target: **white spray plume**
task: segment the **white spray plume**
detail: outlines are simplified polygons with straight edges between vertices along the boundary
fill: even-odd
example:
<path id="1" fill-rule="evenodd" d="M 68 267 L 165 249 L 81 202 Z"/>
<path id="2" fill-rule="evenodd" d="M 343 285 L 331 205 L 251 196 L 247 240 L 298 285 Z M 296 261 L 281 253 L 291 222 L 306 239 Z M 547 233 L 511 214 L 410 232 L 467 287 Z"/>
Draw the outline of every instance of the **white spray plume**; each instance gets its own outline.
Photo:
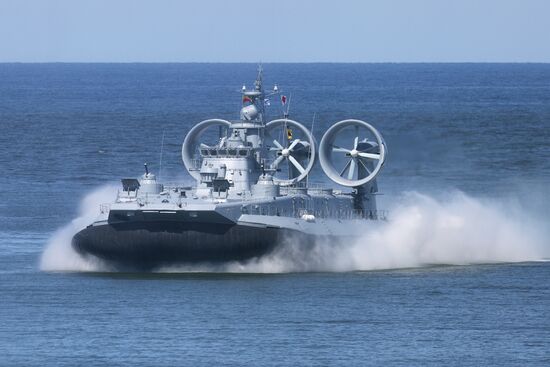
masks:
<path id="1" fill-rule="evenodd" d="M 65 226 L 56 231 L 50 238 L 45 248 L 41 258 L 40 265 L 41 270 L 46 271 L 99 271 L 106 270 L 106 266 L 101 261 L 97 260 L 85 259 L 81 256 L 72 248 L 71 243 L 72 237 L 79 231 L 83 229 L 94 221 L 100 213 L 100 204 L 111 202 L 116 196 L 117 190 L 117 186 L 104 186 L 86 195 L 81 203 L 79 211 L 81 215 Z"/>
<path id="2" fill-rule="evenodd" d="M 353 245 L 348 255 L 348 266 L 358 270 L 389 268 L 413 267 L 431 264 L 449 264 L 460 265 L 485 263 L 530 261 L 539 260 L 547 256 L 544 231 L 535 218 L 530 218 L 527 210 L 518 206 L 512 201 L 500 201 L 475 199 L 462 193 L 453 193 L 448 200 L 440 201 L 425 195 L 410 193 L 405 199 L 405 203 L 395 209 L 390 223 L 371 233 L 365 233 L 358 242 Z"/>

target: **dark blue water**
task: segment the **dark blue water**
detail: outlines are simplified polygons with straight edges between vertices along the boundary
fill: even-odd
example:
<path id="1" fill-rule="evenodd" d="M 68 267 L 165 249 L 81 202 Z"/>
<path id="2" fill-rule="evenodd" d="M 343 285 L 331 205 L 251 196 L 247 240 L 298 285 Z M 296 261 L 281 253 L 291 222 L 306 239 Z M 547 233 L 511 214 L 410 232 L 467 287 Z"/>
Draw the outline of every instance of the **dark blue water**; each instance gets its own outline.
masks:
<path id="1" fill-rule="evenodd" d="M 550 195 L 550 64 L 264 64 L 266 85 L 278 84 L 291 98 L 291 117 L 310 126 L 315 112 L 314 134 L 319 138 L 332 122 L 351 117 L 365 119 L 380 129 L 391 152 L 379 180 L 381 205 L 393 211 L 392 225 L 336 257 L 322 253 L 314 258 L 260 260 L 252 264 L 233 264 L 228 270 L 239 273 L 189 273 L 126 274 L 54 271 L 59 263 L 78 270 L 91 270 L 73 262 L 71 250 L 53 234 L 77 217 L 98 207 L 90 193 L 121 178 L 139 175 L 145 160 L 157 170 L 162 136 L 165 131 L 162 177 L 167 180 L 189 180 L 180 161 L 181 142 L 189 127 L 205 118 L 237 118 L 240 104 L 239 88 L 254 81 L 255 64 L 0 64 L 0 343 L 0 365 L 144 365 L 550 365 L 550 269 L 548 232 Z M 55 242 L 58 247 L 45 264 L 40 255 Z M 326 183 L 318 166 L 315 180 Z M 278 117 L 280 111 L 273 105 L 271 117 Z"/>

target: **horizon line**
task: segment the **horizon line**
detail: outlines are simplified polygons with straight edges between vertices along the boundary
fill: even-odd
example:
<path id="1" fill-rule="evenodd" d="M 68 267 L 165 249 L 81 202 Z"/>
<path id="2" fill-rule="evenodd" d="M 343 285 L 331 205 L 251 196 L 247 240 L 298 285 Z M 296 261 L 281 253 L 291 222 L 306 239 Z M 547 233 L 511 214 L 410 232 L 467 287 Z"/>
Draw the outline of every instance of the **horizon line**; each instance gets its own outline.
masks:
<path id="1" fill-rule="evenodd" d="M 256 62 L 248 61 L 0 61 L 0 64 L 550 64 L 550 61 L 267 61 Z"/>

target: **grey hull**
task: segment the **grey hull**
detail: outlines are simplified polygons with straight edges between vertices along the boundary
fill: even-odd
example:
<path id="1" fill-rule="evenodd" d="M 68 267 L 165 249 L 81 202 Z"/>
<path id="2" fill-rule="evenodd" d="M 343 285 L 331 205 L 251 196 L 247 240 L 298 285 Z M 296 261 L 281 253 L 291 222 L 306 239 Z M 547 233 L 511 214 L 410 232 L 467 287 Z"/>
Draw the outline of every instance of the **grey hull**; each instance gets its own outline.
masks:
<path id="1" fill-rule="evenodd" d="M 84 255 L 90 254 L 114 264 L 133 268 L 146 269 L 166 265 L 184 263 L 217 262 L 238 261 L 264 255 L 270 252 L 286 238 L 299 239 L 302 243 L 313 242 L 313 236 L 304 234 L 293 230 L 269 227 L 255 227 L 236 224 L 218 224 L 163 222 L 133 222 L 90 226 L 79 232 L 73 237 L 72 246 L 80 253 Z"/>

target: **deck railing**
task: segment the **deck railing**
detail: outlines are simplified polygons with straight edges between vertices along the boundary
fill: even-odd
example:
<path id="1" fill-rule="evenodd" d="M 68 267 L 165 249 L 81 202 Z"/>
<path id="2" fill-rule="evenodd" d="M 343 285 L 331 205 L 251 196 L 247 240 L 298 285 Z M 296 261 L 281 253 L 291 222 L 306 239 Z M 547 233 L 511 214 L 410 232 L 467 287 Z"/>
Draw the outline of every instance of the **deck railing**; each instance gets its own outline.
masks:
<path id="1" fill-rule="evenodd" d="M 351 209 L 347 210 L 340 209 L 328 210 L 326 209 L 314 210 L 299 208 L 280 208 L 272 206 L 257 204 L 259 205 L 243 205 L 240 211 L 244 214 L 258 215 L 275 216 L 301 218 L 305 215 L 311 215 L 317 218 L 353 220 L 380 220 L 387 221 L 389 212 L 386 210 L 355 210 Z"/>

